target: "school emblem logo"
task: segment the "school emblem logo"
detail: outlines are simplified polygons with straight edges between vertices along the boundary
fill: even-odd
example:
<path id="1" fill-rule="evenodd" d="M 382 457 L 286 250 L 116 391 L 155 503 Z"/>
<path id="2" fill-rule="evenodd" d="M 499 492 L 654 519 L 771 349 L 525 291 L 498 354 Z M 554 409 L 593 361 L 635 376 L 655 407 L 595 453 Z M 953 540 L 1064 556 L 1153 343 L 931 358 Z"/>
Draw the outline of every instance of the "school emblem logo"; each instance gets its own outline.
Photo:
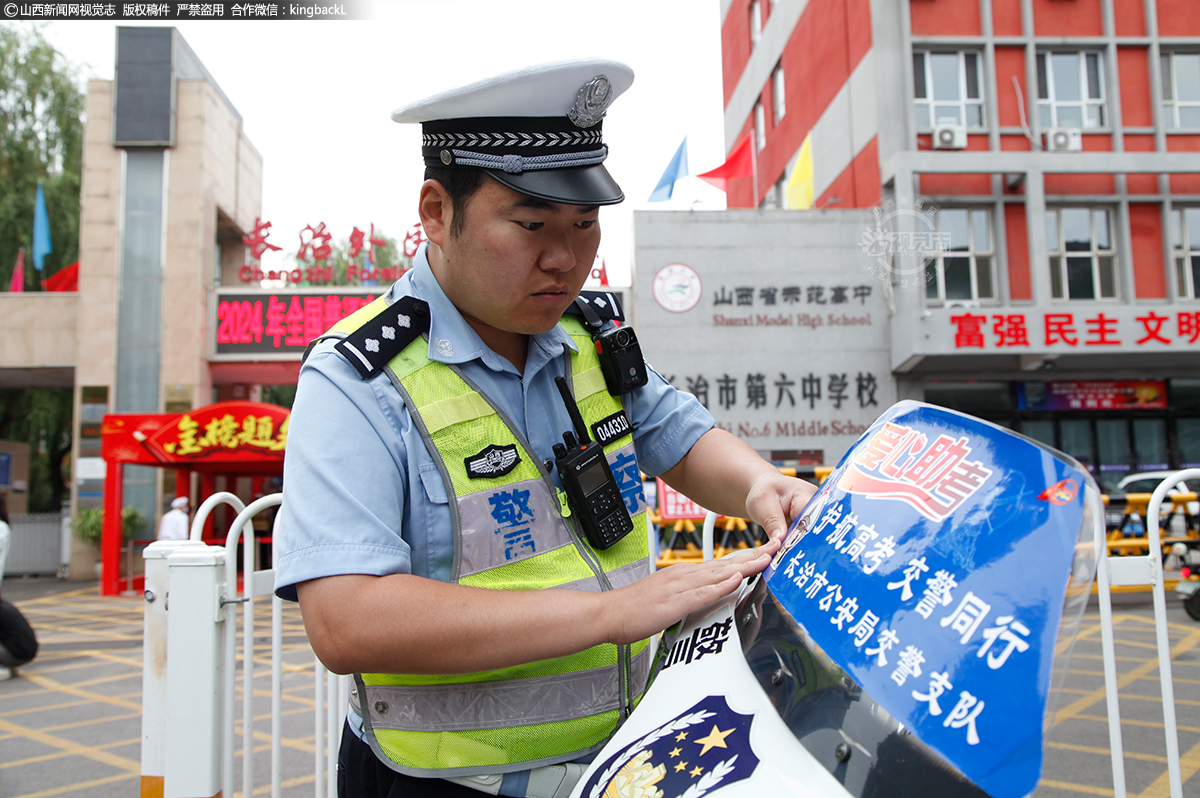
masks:
<path id="1" fill-rule="evenodd" d="M 697 798 L 751 776 L 760 761 L 750 746 L 749 733 L 754 716 L 737 713 L 730 709 L 723 696 L 709 696 L 681 714 L 645 735 L 604 762 L 587 781 L 581 794 L 585 798 Z"/>
<path id="2" fill-rule="evenodd" d="M 521 460 L 515 445 L 501 446 L 492 444 L 473 456 L 464 459 L 468 477 L 473 479 L 486 478 L 494 478 L 505 475 L 512 471 Z"/>
<path id="3" fill-rule="evenodd" d="M 889 422 L 868 441 L 838 481 L 838 488 L 875 499 L 896 499 L 910 505 L 931 521 L 939 522 L 947 518 L 982 487 L 995 472 L 981 461 L 967 459 L 972 450 L 967 436 L 957 437 L 943 434 L 932 440 L 923 432 Z"/>
<path id="4" fill-rule="evenodd" d="M 690 310 L 698 304 L 703 293 L 702 282 L 695 270 L 685 264 L 675 263 L 663 267 L 656 275 L 652 284 L 652 294 L 656 302 L 665 310 L 675 313 L 682 313 Z"/>

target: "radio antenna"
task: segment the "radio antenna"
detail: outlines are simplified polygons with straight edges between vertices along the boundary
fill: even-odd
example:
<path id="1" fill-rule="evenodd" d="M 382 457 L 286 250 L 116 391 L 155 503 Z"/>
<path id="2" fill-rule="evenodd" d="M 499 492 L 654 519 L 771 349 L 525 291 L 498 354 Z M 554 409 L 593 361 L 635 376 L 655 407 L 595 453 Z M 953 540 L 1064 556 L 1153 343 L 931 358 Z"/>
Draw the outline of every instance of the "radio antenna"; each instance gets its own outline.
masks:
<path id="1" fill-rule="evenodd" d="M 584 443 L 590 440 L 585 422 L 582 417 L 575 401 L 568 389 L 564 378 L 560 376 L 555 378 L 555 382 L 562 397 L 569 415 L 573 423 L 580 443 Z"/>

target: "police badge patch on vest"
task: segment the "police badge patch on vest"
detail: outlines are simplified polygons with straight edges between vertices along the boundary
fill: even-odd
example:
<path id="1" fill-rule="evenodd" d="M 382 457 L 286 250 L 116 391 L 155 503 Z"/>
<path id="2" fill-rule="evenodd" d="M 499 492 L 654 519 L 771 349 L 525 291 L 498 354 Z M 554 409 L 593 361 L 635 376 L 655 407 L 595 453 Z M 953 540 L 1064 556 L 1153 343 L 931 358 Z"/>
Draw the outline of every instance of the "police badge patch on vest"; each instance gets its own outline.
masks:
<path id="1" fill-rule="evenodd" d="M 592 425 L 591 429 L 595 438 L 604 446 L 626 435 L 631 433 L 631 425 L 625 412 L 622 410 Z"/>
<path id="2" fill-rule="evenodd" d="M 466 469 L 468 477 L 473 479 L 496 478 L 510 473 L 520 461 L 516 445 L 502 446 L 491 444 L 475 455 L 464 459 Z"/>

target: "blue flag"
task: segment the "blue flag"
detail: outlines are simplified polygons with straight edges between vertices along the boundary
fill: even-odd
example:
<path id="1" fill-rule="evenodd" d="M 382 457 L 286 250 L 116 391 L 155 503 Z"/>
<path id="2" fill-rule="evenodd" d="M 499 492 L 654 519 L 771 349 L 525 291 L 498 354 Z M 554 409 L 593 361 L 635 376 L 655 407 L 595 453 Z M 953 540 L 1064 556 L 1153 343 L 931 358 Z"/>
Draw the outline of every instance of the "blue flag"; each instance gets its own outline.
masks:
<path id="1" fill-rule="evenodd" d="M 43 262 L 45 255 L 53 251 L 51 241 L 48 217 L 42 184 L 39 180 L 37 187 L 34 221 L 32 255 L 35 268 L 40 272 L 43 268 Z"/>
<path id="2" fill-rule="evenodd" d="M 683 141 L 672 158 L 654 190 L 647 201 L 656 202 L 669 200 L 672 196 L 674 183 L 678 180 L 688 175 L 688 169 L 686 147 L 686 135 Z"/>

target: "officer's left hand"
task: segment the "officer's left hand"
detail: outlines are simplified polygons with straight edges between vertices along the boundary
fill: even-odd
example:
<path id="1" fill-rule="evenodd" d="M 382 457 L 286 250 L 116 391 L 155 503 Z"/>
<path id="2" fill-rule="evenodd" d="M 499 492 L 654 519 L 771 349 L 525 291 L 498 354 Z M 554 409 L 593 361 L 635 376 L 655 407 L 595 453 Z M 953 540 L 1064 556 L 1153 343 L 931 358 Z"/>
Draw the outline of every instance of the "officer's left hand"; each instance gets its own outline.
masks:
<path id="1" fill-rule="evenodd" d="M 782 541 L 791 520 L 798 516 L 807 502 L 816 492 L 816 487 L 807 481 L 787 476 L 772 469 L 775 473 L 765 473 L 754 481 L 747 495 L 746 508 L 748 516 L 758 523 L 766 530 L 770 539 Z"/>

